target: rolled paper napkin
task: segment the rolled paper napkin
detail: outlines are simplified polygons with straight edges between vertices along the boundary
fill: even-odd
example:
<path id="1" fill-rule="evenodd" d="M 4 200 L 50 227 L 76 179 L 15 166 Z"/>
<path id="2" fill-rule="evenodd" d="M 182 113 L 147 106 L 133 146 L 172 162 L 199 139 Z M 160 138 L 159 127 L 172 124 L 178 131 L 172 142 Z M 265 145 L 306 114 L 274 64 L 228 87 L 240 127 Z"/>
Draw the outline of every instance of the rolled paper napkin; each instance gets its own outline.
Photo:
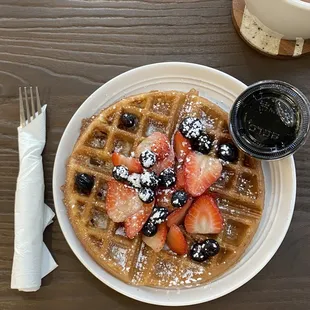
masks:
<path id="1" fill-rule="evenodd" d="M 47 225 L 51 223 L 55 214 L 48 206 L 44 204 L 44 180 L 42 158 L 41 154 L 44 148 L 46 136 L 46 104 L 39 115 L 23 128 L 18 126 L 19 163 L 20 161 L 15 198 L 15 231 L 14 252 L 11 282 L 11 288 L 27 292 L 37 291 L 41 285 L 41 279 L 57 267 L 57 265 L 43 241 L 43 233 Z"/>

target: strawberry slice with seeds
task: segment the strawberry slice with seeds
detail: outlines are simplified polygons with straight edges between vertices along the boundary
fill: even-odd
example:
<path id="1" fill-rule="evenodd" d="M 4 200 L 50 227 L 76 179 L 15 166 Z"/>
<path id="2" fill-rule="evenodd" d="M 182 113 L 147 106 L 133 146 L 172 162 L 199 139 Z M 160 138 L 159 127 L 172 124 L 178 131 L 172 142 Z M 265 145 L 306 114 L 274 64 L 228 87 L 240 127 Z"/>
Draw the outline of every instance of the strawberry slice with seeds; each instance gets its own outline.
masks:
<path id="1" fill-rule="evenodd" d="M 181 230 L 177 225 L 172 225 L 167 235 L 167 244 L 170 249 L 174 252 L 180 255 L 183 255 L 187 253 L 188 251 L 188 245 L 184 236 L 184 235 Z"/>
<path id="2" fill-rule="evenodd" d="M 150 247 L 156 252 L 157 252 L 161 251 L 165 244 L 167 235 L 167 226 L 165 222 L 163 223 L 158 225 L 158 229 L 156 234 L 155 235 L 151 237 L 147 237 L 144 235 L 142 236 L 142 240 Z"/>
<path id="3" fill-rule="evenodd" d="M 185 228 L 188 233 L 209 234 L 215 234 L 220 233 L 223 227 L 223 219 L 219 209 L 216 204 L 214 199 L 208 195 L 203 195 L 197 199 L 189 210 L 185 218 L 184 223 Z"/>
<path id="4" fill-rule="evenodd" d="M 185 185 L 186 191 L 190 194 L 195 197 L 202 195 L 217 179 L 221 176 L 222 166 L 220 162 L 217 158 L 213 158 L 199 153 L 194 152 L 190 152 L 186 158 L 184 163 L 185 175 Z"/>
<path id="5" fill-rule="evenodd" d="M 183 166 L 179 166 L 181 167 L 177 167 L 176 176 L 177 180 L 176 181 L 176 188 L 179 189 L 184 189 L 185 187 L 185 171 Z"/>
<path id="6" fill-rule="evenodd" d="M 168 156 L 164 158 L 164 159 L 157 162 L 155 164 L 151 169 L 153 171 L 158 175 L 165 169 L 168 168 L 173 168 L 175 163 L 175 156 L 174 152 L 172 148 L 171 147 Z"/>
<path id="7" fill-rule="evenodd" d="M 151 203 L 147 204 L 143 204 L 143 207 L 137 212 L 131 216 L 126 219 L 124 223 L 125 232 L 128 238 L 133 239 L 141 230 L 151 214 L 153 209 L 154 203 Z"/>
<path id="8" fill-rule="evenodd" d="M 126 185 L 115 180 L 108 181 L 108 186 L 106 200 L 106 207 L 107 213 L 110 218 L 113 222 L 122 222 L 143 208 L 143 203 L 140 199 L 136 190 Z"/>
<path id="9" fill-rule="evenodd" d="M 166 135 L 162 133 L 158 132 L 154 132 L 149 136 L 142 141 L 137 147 L 135 153 L 135 154 L 138 159 L 140 155 L 143 151 L 148 150 L 150 150 L 154 152 L 157 156 L 157 160 L 162 160 L 169 155 L 170 149 L 170 144 L 168 139 Z"/>
<path id="10" fill-rule="evenodd" d="M 178 161 L 179 162 L 183 162 L 186 157 L 191 150 L 191 146 L 189 140 L 184 137 L 179 130 L 175 133 L 174 140 L 174 148 L 176 157 Z"/>
<path id="11" fill-rule="evenodd" d="M 186 203 L 183 207 L 177 209 L 171 213 L 169 215 L 167 218 L 167 225 L 168 227 L 172 227 L 172 225 L 178 225 L 182 224 L 186 215 L 186 214 L 190 207 L 192 203 L 193 199 L 190 197 Z"/>
<path id="12" fill-rule="evenodd" d="M 142 165 L 140 163 L 138 159 L 131 157 L 127 157 L 119 153 L 116 153 L 116 152 L 112 154 L 112 161 L 114 166 L 116 166 L 123 165 L 127 167 L 130 173 L 142 173 L 143 171 Z"/>
<path id="13" fill-rule="evenodd" d="M 159 188 L 156 193 L 156 205 L 168 208 L 170 210 L 174 209 L 171 203 L 172 194 L 176 191 L 176 188 L 174 187 L 170 188 Z"/>

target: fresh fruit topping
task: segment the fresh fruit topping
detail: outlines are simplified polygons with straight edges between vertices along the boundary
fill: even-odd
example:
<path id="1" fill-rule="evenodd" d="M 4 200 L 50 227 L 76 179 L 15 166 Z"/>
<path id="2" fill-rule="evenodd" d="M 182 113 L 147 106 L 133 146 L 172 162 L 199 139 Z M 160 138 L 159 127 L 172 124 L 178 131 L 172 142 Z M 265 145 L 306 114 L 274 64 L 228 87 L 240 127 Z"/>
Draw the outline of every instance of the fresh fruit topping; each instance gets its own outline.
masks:
<path id="1" fill-rule="evenodd" d="M 140 182 L 142 187 L 156 188 L 158 185 L 158 178 L 155 172 L 144 171 L 141 175 Z"/>
<path id="2" fill-rule="evenodd" d="M 188 199 L 188 196 L 186 192 L 182 190 L 178 190 L 172 194 L 171 203 L 173 207 L 179 208 L 185 205 Z"/>
<path id="3" fill-rule="evenodd" d="M 118 181 L 127 181 L 129 174 L 128 168 L 124 166 L 120 165 L 121 166 L 114 166 L 112 173 L 113 177 Z"/>
<path id="4" fill-rule="evenodd" d="M 141 188 L 141 184 L 140 181 L 141 175 L 136 173 L 132 173 L 134 174 L 129 175 L 127 180 L 128 180 L 130 186 L 134 187 L 135 188 Z"/>
<path id="5" fill-rule="evenodd" d="M 78 192 L 85 195 L 89 195 L 94 185 L 94 177 L 89 175 L 89 174 L 84 173 L 80 173 L 76 175 L 75 180 L 75 184 Z"/>
<path id="6" fill-rule="evenodd" d="M 106 200 L 106 205 L 107 213 L 110 218 L 113 222 L 123 222 L 130 216 L 134 214 L 140 210 L 143 206 L 143 202 L 140 200 L 136 190 L 124 184 L 112 179 L 112 180 L 108 182 L 108 186 Z"/>
<path id="7" fill-rule="evenodd" d="M 172 209 L 171 200 L 172 195 L 176 189 L 173 187 L 169 188 L 161 188 L 157 189 L 156 194 L 156 204 L 160 206 L 166 207 L 170 209 Z"/>
<path id="8" fill-rule="evenodd" d="M 207 134 L 203 134 L 193 141 L 192 145 L 193 149 L 204 154 L 208 154 L 211 150 L 211 148 L 213 140 Z"/>
<path id="9" fill-rule="evenodd" d="M 190 117 L 186 117 L 181 123 L 179 127 L 179 129 L 182 135 L 186 138 L 192 140 L 192 139 L 196 139 L 201 135 L 203 128 L 203 126 L 201 122 L 198 118 Z"/>
<path id="10" fill-rule="evenodd" d="M 139 158 L 141 163 L 144 168 L 149 168 L 153 166 L 156 162 L 156 154 L 150 150 L 146 149 L 147 150 L 142 151 Z"/>
<path id="11" fill-rule="evenodd" d="M 137 122 L 137 118 L 136 115 L 129 113 L 123 113 L 120 118 L 121 122 L 125 127 L 129 128 L 133 127 L 136 123 Z"/>
<path id="12" fill-rule="evenodd" d="M 186 215 L 186 214 L 190 207 L 192 203 L 192 198 L 190 197 L 187 202 L 183 207 L 177 209 L 171 213 L 169 215 L 167 218 L 167 226 L 170 227 L 174 224 L 177 225 L 178 225 L 182 224 Z"/>
<path id="13" fill-rule="evenodd" d="M 207 239 L 202 243 L 203 249 L 203 250 L 207 256 L 211 257 L 217 255 L 219 253 L 220 249 L 220 247 L 217 241 L 213 239 Z"/>
<path id="14" fill-rule="evenodd" d="M 165 244 L 167 235 L 167 228 L 166 223 L 161 223 L 163 224 L 158 225 L 157 232 L 154 236 L 150 237 L 148 237 L 144 235 L 142 236 L 142 240 L 150 247 L 156 252 L 157 252 L 161 251 Z"/>
<path id="15" fill-rule="evenodd" d="M 195 197 L 202 195 L 217 179 L 221 176 L 222 166 L 219 160 L 199 153 L 191 152 L 187 157 L 185 161 L 184 167 L 185 171 L 185 185 L 186 191 L 190 194 Z"/>
<path id="16" fill-rule="evenodd" d="M 184 223 L 185 228 L 188 233 L 209 234 L 215 234 L 220 233 L 223 227 L 223 219 L 219 210 L 214 200 L 211 196 L 207 195 L 203 195 L 197 199 L 189 210 L 185 218 Z"/>
<path id="17" fill-rule="evenodd" d="M 145 236 L 150 237 L 154 236 L 157 232 L 157 224 L 156 224 L 152 221 L 151 220 L 147 220 L 147 221 L 144 225 L 142 229 L 142 232 Z"/>
<path id="18" fill-rule="evenodd" d="M 157 160 L 161 160 L 168 156 L 170 150 L 170 146 L 169 141 L 166 135 L 162 133 L 158 132 L 154 132 L 149 136 L 142 141 L 137 147 L 136 152 L 135 150 L 136 157 L 139 157 L 142 152 L 146 150 L 150 150 L 154 152 L 157 156 Z"/>
<path id="19" fill-rule="evenodd" d="M 183 162 L 187 155 L 191 150 L 191 146 L 189 140 L 188 140 L 182 135 L 180 131 L 178 131 L 175 133 L 174 140 L 174 148 L 176 157 L 178 161 L 179 162 Z"/>
<path id="20" fill-rule="evenodd" d="M 153 209 L 152 213 L 149 220 L 156 224 L 160 224 L 166 221 L 167 217 L 169 213 L 168 209 L 164 207 L 155 206 Z"/>
<path id="21" fill-rule="evenodd" d="M 168 168 L 173 168 L 175 163 L 175 157 L 173 149 L 171 148 L 167 157 L 166 157 L 162 160 L 161 161 L 157 161 L 153 167 L 150 169 L 153 171 L 158 175 L 164 170 Z"/>
<path id="22" fill-rule="evenodd" d="M 217 154 L 219 158 L 225 161 L 233 162 L 237 160 L 238 156 L 238 149 L 231 143 L 225 143 L 220 145 L 219 145 L 218 149 Z"/>
<path id="23" fill-rule="evenodd" d="M 143 187 L 139 189 L 139 198 L 145 203 L 150 203 L 155 200 L 155 195 L 154 191 L 151 188 Z"/>
<path id="24" fill-rule="evenodd" d="M 190 256 L 193 260 L 198 262 L 202 262 L 206 261 L 209 257 L 206 254 L 203 248 L 202 243 L 193 243 L 190 249 Z"/>
<path id="25" fill-rule="evenodd" d="M 127 167 L 130 173 L 140 173 L 144 170 L 143 169 L 138 159 L 131 157 L 127 157 L 121 154 L 117 153 L 114 152 L 112 155 L 112 161 L 114 166 L 117 166 L 122 165 Z"/>
<path id="26" fill-rule="evenodd" d="M 170 168 L 167 168 L 160 173 L 159 178 L 159 185 L 166 188 L 173 186 L 176 182 L 176 177 L 174 169 Z"/>
<path id="27" fill-rule="evenodd" d="M 188 246 L 185 238 L 182 232 L 178 226 L 174 225 L 172 225 L 167 235 L 167 244 L 170 249 L 174 252 L 180 255 L 182 255 L 186 254 L 188 250 Z"/>
<path id="28" fill-rule="evenodd" d="M 185 171 L 183 166 L 177 168 L 176 178 L 177 178 L 176 184 L 176 188 L 179 189 L 184 189 L 185 187 Z"/>
<path id="29" fill-rule="evenodd" d="M 132 239 L 141 231 L 148 219 L 151 213 L 153 208 L 153 204 L 144 204 L 142 208 L 137 212 L 131 216 L 126 219 L 124 223 L 125 232 L 128 238 Z"/>

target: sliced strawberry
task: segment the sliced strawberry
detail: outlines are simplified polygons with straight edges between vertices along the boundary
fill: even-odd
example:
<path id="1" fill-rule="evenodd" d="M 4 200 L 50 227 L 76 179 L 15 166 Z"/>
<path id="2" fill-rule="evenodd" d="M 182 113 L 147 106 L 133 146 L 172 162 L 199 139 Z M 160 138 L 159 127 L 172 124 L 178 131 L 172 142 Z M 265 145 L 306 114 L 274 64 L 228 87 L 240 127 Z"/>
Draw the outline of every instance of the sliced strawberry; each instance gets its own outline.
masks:
<path id="1" fill-rule="evenodd" d="M 169 141 L 166 135 L 162 133 L 158 132 L 154 132 L 149 136 L 142 141 L 137 147 L 135 153 L 136 157 L 138 158 L 143 151 L 147 149 L 152 151 L 156 154 L 157 158 L 159 161 L 163 159 L 169 155 L 170 147 Z"/>
<path id="2" fill-rule="evenodd" d="M 142 173 L 143 171 L 143 169 L 138 159 L 131 157 L 127 157 L 121 154 L 117 153 L 113 153 L 112 156 L 112 161 L 114 166 L 123 165 L 127 167 L 130 173 Z"/>
<path id="3" fill-rule="evenodd" d="M 179 189 L 184 189 L 185 187 L 185 171 L 183 166 L 181 166 L 177 168 L 176 177 L 177 178 L 176 183 L 176 188 Z"/>
<path id="4" fill-rule="evenodd" d="M 165 244 L 167 235 L 167 226 L 165 222 L 163 223 L 158 225 L 158 229 L 156 234 L 152 237 L 147 237 L 144 235 L 142 236 L 142 240 L 150 247 L 156 252 L 157 252 L 161 251 Z"/>
<path id="5" fill-rule="evenodd" d="M 203 195 L 197 199 L 189 210 L 185 218 L 184 223 L 185 228 L 188 233 L 209 234 L 215 234 L 220 233 L 223 227 L 223 219 L 214 199 L 208 195 Z"/>
<path id="6" fill-rule="evenodd" d="M 186 157 L 191 150 L 191 146 L 189 140 L 184 137 L 178 130 L 175 134 L 174 139 L 174 148 L 176 157 L 178 161 L 179 162 L 183 162 Z"/>
<path id="7" fill-rule="evenodd" d="M 111 180 L 108 184 L 107 194 L 106 199 L 106 205 L 107 213 L 113 222 L 122 222 L 132 215 L 139 211 L 143 207 L 143 203 L 140 199 L 135 189 L 128 186 L 115 180 Z"/>
<path id="8" fill-rule="evenodd" d="M 188 245 L 184 236 L 182 232 L 178 226 L 176 225 L 172 225 L 167 235 L 167 244 L 170 249 L 174 252 L 180 255 L 183 255 L 187 253 L 188 251 Z"/>
<path id="9" fill-rule="evenodd" d="M 194 152 L 190 152 L 186 158 L 184 166 L 185 172 L 185 185 L 186 191 L 195 197 L 202 195 L 217 179 L 221 176 L 222 166 L 219 160 L 199 153 Z"/>
<path id="10" fill-rule="evenodd" d="M 154 203 L 151 203 L 147 204 L 143 204 L 143 207 L 137 212 L 131 216 L 126 219 L 124 223 L 125 231 L 128 238 L 132 239 L 139 233 L 151 214 L 153 209 Z"/>
<path id="11" fill-rule="evenodd" d="M 176 189 L 177 188 L 173 187 L 171 188 L 161 188 L 157 190 L 156 195 L 156 205 L 168 208 L 169 209 L 173 209 L 173 207 L 171 204 L 171 198 Z"/>
<path id="12" fill-rule="evenodd" d="M 175 163 L 175 157 L 174 152 L 172 148 L 171 147 L 168 156 L 164 158 L 164 159 L 157 162 L 155 164 L 151 169 L 153 171 L 158 175 L 165 169 L 168 168 L 173 168 Z"/>
<path id="13" fill-rule="evenodd" d="M 186 203 L 183 207 L 177 209 L 171 213 L 169 215 L 167 218 L 167 226 L 170 227 L 173 225 L 179 225 L 183 222 L 187 212 L 189 209 L 192 203 L 193 199 L 190 197 Z"/>

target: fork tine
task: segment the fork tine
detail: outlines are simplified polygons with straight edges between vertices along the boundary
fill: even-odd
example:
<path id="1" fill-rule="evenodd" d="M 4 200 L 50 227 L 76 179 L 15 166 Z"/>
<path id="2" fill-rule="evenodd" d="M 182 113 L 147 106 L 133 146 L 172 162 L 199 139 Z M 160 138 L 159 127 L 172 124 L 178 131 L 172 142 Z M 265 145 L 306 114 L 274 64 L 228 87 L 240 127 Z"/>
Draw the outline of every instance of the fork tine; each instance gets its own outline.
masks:
<path id="1" fill-rule="evenodd" d="M 20 125 L 21 127 L 25 127 L 25 115 L 23 103 L 22 96 L 22 91 L 20 86 L 19 89 L 19 98 L 20 114 Z"/>
<path id="2" fill-rule="evenodd" d="M 26 107 L 26 116 L 29 124 L 31 121 L 29 107 L 28 100 L 27 89 L 28 88 L 24 87 L 24 92 Z"/>
<path id="3" fill-rule="evenodd" d="M 38 89 L 38 87 L 36 87 L 36 94 L 37 104 L 37 108 L 38 114 L 41 114 L 41 107 L 39 94 Z"/>
<path id="4" fill-rule="evenodd" d="M 32 117 L 34 120 L 36 116 L 35 113 L 35 109 L 33 95 L 33 91 L 31 86 L 30 88 L 30 92 L 31 104 L 32 113 Z"/>

